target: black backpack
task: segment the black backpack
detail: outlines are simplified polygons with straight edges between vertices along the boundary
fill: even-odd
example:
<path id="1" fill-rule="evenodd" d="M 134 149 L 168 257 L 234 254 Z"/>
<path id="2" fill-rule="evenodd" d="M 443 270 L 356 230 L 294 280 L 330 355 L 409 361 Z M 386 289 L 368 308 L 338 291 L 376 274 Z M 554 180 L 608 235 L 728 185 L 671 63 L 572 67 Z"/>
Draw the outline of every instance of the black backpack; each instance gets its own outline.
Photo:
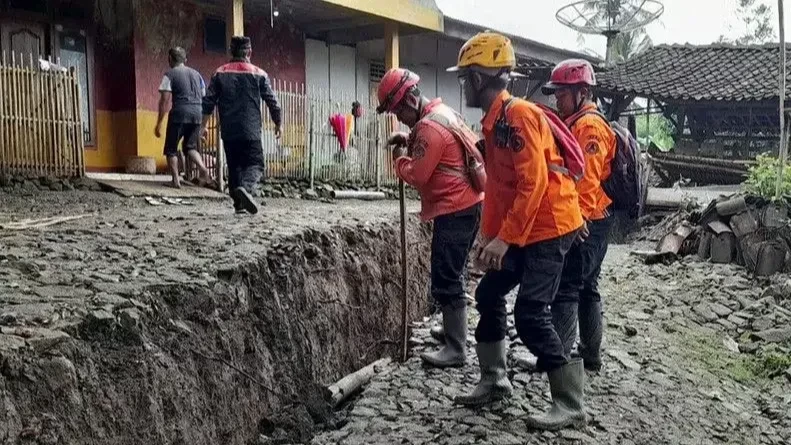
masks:
<path id="1" fill-rule="evenodd" d="M 638 218 L 642 213 L 644 191 L 643 178 L 644 173 L 640 159 L 640 151 L 638 143 L 626 127 L 615 121 L 610 121 L 598 110 L 586 110 L 579 113 L 570 120 L 569 127 L 573 126 L 580 118 L 588 114 L 595 114 L 606 122 L 615 133 L 617 143 L 616 152 L 611 162 L 611 176 L 601 184 L 607 196 L 613 201 L 614 210 L 627 212 L 630 218 Z"/>

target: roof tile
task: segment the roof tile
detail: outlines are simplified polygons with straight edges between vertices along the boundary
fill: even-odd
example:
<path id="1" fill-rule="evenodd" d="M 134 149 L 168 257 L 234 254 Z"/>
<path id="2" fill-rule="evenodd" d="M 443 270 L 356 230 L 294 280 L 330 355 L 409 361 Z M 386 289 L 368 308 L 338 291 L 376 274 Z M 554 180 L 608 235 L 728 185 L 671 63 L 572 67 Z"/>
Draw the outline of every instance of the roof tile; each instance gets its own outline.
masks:
<path id="1" fill-rule="evenodd" d="M 746 101 L 778 98 L 779 79 L 778 66 L 779 44 L 742 46 L 723 44 L 702 46 L 688 45 L 663 45 L 652 47 L 627 62 L 618 64 L 598 75 L 598 83 L 603 89 L 619 93 L 642 95 L 664 100 L 731 101 Z M 788 82 L 791 87 L 791 56 L 786 64 L 789 68 Z"/>

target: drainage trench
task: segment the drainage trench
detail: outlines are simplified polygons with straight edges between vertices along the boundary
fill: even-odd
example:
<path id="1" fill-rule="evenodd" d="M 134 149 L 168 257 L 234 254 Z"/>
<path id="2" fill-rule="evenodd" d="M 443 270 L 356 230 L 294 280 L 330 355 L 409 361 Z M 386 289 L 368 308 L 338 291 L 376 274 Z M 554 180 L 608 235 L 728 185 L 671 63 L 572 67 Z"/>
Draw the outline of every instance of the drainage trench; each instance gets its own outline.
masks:
<path id="1" fill-rule="evenodd" d="M 387 223 L 334 228 L 323 231 L 309 230 L 276 243 L 263 257 L 217 272 L 219 279 L 209 286 L 166 285 L 147 288 L 138 299 L 124 300 L 101 316 L 94 314 L 67 330 L 69 336 L 9 344 L 9 334 L 0 343 L 0 439 L 1 443 L 144 444 L 252 444 L 263 434 L 278 443 L 306 443 L 319 428 L 332 427 L 332 414 L 322 398 L 323 387 L 383 356 L 397 357 L 401 321 L 399 232 L 397 225 Z M 428 313 L 429 228 L 411 217 L 408 226 L 409 320 L 417 320 Z"/>

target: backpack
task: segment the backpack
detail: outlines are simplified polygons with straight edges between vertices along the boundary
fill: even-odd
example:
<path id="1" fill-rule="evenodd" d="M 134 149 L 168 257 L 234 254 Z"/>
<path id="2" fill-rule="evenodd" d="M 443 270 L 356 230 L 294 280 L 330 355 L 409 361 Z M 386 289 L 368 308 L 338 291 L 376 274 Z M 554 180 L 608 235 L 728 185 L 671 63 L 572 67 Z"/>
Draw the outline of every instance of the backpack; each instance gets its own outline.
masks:
<path id="1" fill-rule="evenodd" d="M 550 165 L 550 169 L 557 170 L 572 177 L 576 183 L 584 176 L 585 168 L 585 160 L 583 152 L 575 136 L 571 133 L 570 128 L 552 109 L 540 103 L 535 103 L 543 112 L 544 116 L 548 123 L 552 132 L 557 145 L 564 160 L 564 167 Z"/>
<path id="2" fill-rule="evenodd" d="M 463 149 L 464 167 L 458 167 L 439 163 L 437 169 L 446 173 L 465 179 L 472 187 L 476 192 L 484 192 L 487 178 L 487 176 L 484 165 L 484 158 L 482 153 L 477 147 L 478 138 L 471 130 L 460 124 L 464 120 L 458 113 L 454 111 L 454 119 L 437 112 L 432 112 L 425 116 L 425 119 L 446 129 L 450 132 Z"/>
<path id="3" fill-rule="evenodd" d="M 552 164 L 548 164 L 548 169 L 570 177 L 576 182 L 580 180 L 583 176 L 585 171 L 584 154 L 578 142 L 561 118 L 553 111 L 542 104 L 534 103 L 541 111 L 550 128 L 561 156 L 564 162 L 563 166 Z M 503 106 L 499 121 L 506 122 L 507 110 L 512 103 L 513 98 L 509 98 Z"/>
<path id="4" fill-rule="evenodd" d="M 613 209 L 627 212 L 631 218 L 636 218 L 642 213 L 643 187 L 643 175 L 639 145 L 628 129 L 616 121 L 610 121 L 598 110 L 584 110 L 571 117 L 568 125 L 570 129 L 581 117 L 590 114 L 595 114 L 607 123 L 616 135 L 616 151 L 610 164 L 611 170 L 610 177 L 602 183 L 602 187 L 607 195 L 613 202 Z"/>

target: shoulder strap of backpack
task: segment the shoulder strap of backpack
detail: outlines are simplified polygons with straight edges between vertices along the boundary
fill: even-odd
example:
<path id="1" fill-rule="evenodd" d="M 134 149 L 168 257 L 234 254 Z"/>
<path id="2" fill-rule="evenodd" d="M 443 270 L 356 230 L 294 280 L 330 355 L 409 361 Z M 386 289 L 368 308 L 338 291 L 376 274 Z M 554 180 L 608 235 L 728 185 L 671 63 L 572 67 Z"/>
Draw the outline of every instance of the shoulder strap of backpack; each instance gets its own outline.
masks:
<path id="1" fill-rule="evenodd" d="M 603 113 L 597 109 L 595 110 L 582 110 L 571 116 L 568 121 L 568 127 L 571 128 L 576 124 L 578 120 L 587 115 L 595 115 L 599 117 L 609 126 L 611 126 L 611 123 Z"/>
<path id="2" fill-rule="evenodd" d="M 466 167 L 468 159 L 472 156 L 470 153 L 471 148 L 467 145 L 471 143 L 463 133 L 459 125 L 462 120 L 460 113 L 454 111 L 455 122 L 450 121 L 447 117 L 433 112 L 426 115 L 424 119 L 432 122 L 448 130 L 460 146 L 465 166 L 460 167 L 439 163 L 436 170 L 464 179 L 469 182 L 468 172 Z"/>

